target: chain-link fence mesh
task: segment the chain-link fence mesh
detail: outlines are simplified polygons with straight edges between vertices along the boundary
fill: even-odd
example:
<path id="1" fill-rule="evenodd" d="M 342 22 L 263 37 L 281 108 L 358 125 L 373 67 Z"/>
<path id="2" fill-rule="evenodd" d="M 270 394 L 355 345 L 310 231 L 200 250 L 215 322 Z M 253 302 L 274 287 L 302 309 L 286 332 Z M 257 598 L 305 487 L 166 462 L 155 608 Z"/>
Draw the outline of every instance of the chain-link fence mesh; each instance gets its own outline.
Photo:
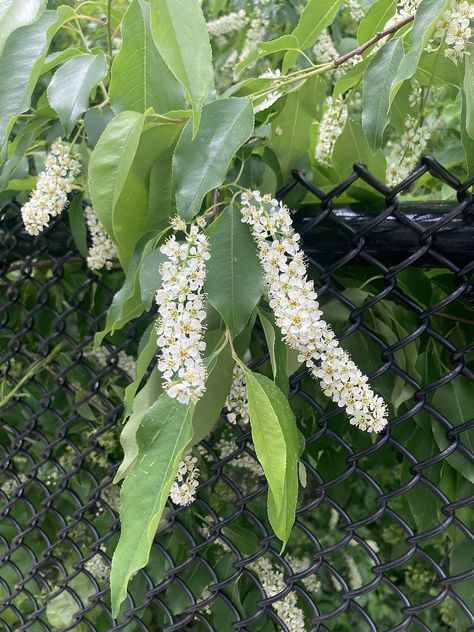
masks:
<path id="1" fill-rule="evenodd" d="M 306 197 L 295 217 L 326 316 L 357 362 L 370 374 L 372 385 L 389 401 L 391 417 L 388 430 L 374 437 L 350 427 L 344 415 L 324 398 L 302 367 L 287 360 L 290 382 L 289 395 L 306 442 L 304 457 L 306 484 L 300 495 L 296 525 L 285 552 L 270 530 L 266 518 L 266 487 L 254 457 L 248 426 L 230 426 L 224 418 L 196 453 L 202 477 L 196 502 L 187 508 L 170 507 L 156 537 L 149 564 L 135 575 L 119 620 L 111 618 L 108 582 L 110 559 L 118 538 L 118 488 L 111 483 L 121 457 L 118 439 L 123 389 L 131 379 L 130 356 L 136 355 L 139 337 L 152 318 L 149 314 L 117 334 L 96 353 L 91 342 L 122 279 L 119 269 L 98 276 L 87 271 L 64 220 L 57 221 L 45 234 L 32 240 L 24 233 L 16 206 L 10 205 L 2 211 L 0 286 L 1 419 L 0 444 L 0 620 L 5 630 L 217 630 L 444 630 L 469 630 L 474 626 L 473 586 L 472 447 L 472 361 L 474 321 L 468 300 L 473 298 L 470 274 L 474 268 L 471 181 L 463 183 L 429 158 L 395 190 L 389 190 L 357 164 L 351 177 L 330 191 L 320 191 L 299 171 L 279 195 L 294 205 Z M 447 202 L 402 202 L 398 197 L 429 179 L 436 179 Z M 250 362 L 267 372 L 268 350 L 252 342 Z M 348 207 L 337 203 L 350 187 L 362 202 Z M 375 190 L 381 201 L 367 205 L 362 200 Z"/>

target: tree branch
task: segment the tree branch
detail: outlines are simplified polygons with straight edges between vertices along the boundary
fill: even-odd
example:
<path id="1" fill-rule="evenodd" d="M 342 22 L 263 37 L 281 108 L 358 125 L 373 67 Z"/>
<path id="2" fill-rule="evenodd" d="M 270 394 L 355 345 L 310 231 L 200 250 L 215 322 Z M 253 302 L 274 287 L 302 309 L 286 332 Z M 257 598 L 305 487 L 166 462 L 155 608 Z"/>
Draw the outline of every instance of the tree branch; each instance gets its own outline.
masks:
<path id="1" fill-rule="evenodd" d="M 355 49 L 333 61 L 334 68 L 338 67 L 352 58 L 363 53 L 367 49 L 381 39 L 396 32 L 402 28 L 407 24 L 414 20 L 415 15 L 410 15 L 392 26 L 382 31 L 377 33 L 365 43 Z"/>

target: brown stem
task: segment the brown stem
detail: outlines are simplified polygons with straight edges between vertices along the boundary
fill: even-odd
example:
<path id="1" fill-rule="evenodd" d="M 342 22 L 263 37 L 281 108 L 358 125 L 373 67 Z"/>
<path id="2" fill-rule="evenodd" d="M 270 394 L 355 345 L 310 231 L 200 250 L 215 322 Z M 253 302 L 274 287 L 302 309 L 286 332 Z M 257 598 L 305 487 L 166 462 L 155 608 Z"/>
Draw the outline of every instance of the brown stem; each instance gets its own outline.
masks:
<path id="1" fill-rule="evenodd" d="M 437 312 L 435 312 L 431 315 L 447 319 L 455 322 L 462 323 L 470 325 L 474 325 L 474 321 L 460 316 L 453 315 Z"/>
<path id="2" fill-rule="evenodd" d="M 365 43 L 353 50 L 342 56 L 341 56 L 332 62 L 334 67 L 338 67 L 353 57 L 360 55 L 368 48 L 381 39 L 396 32 L 409 23 L 414 20 L 415 15 L 410 15 L 392 26 L 382 31 L 377 33 Z"/>

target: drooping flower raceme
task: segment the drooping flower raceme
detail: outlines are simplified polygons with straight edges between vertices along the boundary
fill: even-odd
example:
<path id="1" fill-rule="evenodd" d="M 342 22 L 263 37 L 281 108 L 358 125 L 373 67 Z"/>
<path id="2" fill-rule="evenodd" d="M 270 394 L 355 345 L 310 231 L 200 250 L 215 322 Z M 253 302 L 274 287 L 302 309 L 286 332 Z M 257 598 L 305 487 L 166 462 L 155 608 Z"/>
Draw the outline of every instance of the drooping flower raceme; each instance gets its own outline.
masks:
<path id="1" fill-rule="evenodd" d="M 178 219 L 172 225 L 185 233 L 185 241 L 181 244 L 173 234 L 161 248 L 161 252 L 167 256 L 167 260 L 160 265 L 162 284 L 156 294 L 159 316 L 157 323 L 157 343 L 161 353 L 158 362 L 158 367 L 164 378 L 164 387 L 169 396 L 185 404 L 197 402 L 205 391 L 206 369 L 201 354 L 206 347 L 203 337 L 203 321 L 205 317 L 203 286 L 206 272 L 205 262 L 210 258 L 207 238 L 195 223 L 186 230 L 186 224 Z"/>
<path id="2" fill-rule="evenodd" d="M 59 138 L 53 142 L 51 149 L 45 160 L 45 170 L 39 174 L 36 186 L 29 200 L 21 209 L 22 218 L 26 231 L 31 235 L 38 235 L 48 226 L 51 218 L 60 214 L 68 204 L 67 194 L 71 192 L 74 181 L 79 173 L 80 165 L 78 158 L 71 155 L 70 147 Z"/>
<path id="3" fill-rule="evenodd" d="M 230 424 L 235 424 L 238 419 L 244 424 L 248 424 L 250 420 L 248 404 L 246 392 L 245 374 L 241 367 L 236 363 L 233 370 L 233 379 L 229 393 L 225 403 L 226 417 Z"/>
<path id="4" fill-rule="evenodd" d="M 347 119 L 347 107 L 342 98 L 332 99 L 332 97 L 327 97 L 327 108 L 320 123 L 318 139 L 315 150 L 315 157 L 318 162 L 325 165 L 329 165 L 335 142 L 343 130 Z"/>
<path id="5" fill-rule="evenodd" d="M 431 135 L 431 128 L 427 125 L 419 125 L 418 120 L 409 115 L 405 119 L 405 131 L 402 135 L 399 142 L 388 141 L 387 146 L 390 150 L 386 179 L 389 186 L 394 186 L 406 178 L 417 165 L 420 157 L 426 149 Z"/>
<path id="6" fill-rule="evenodd" d="M 299 235 L 294 232 L 290 215 L 286 206 L 269 196 L 262 196 L 258 191 L 242 193 L 242 221 L 248 224 L 257 245 L 259 257 L 263 267 L 270 306 L 274 312 L 276 322 L 289 346 L 299 351 L 299 361 L 305 362 L 312 375 L 319 380 L 324 393 L 340 406 L 345 408 L 350 418 L 350 423 L 364 430 L 380 432 L 386 424 L 387 408 L 382 398 L 376 395 L 367 384 L 368 380 L 341 347 L 329 325 L 322 319 L 313 282 L 308 279 L 304 257 L 299 244 Z"/>
<path id="7" fill-rule="evenodd" d="M 91 245 L 88 252 L 87 263 L 88 268 L 92 270 L 98 270 L 104 267 L 108 270 L 112 269 L 113 261 L 116 257 L 116 250 L 115 246 L 108 236 L 104 229 L 102 224 L 91 206 L 87 206 L 84 211 L 86 220 L 87 227 L 89 231 L 91 239 Z"/>
<path id="8" fill-rule="evenodd" d="M 208 32 L 211 37 L 218 37 L 240 29 L 246 25 L 248 21 L 245 10 L 242 10 L 219 17 L 207 23 Z"/>
<path id="9" fill-rule="evenodd" d="M 196 464 L 197 458 L 192 456 L 191 454 L 187 454 L 179 463 L 176 476 L 170 491 L 170 498 L 175 505 L 186 506 L 192 503 L 196 498 L 196 491 L 199 484 L 198 480 L 200 471 Z"/>

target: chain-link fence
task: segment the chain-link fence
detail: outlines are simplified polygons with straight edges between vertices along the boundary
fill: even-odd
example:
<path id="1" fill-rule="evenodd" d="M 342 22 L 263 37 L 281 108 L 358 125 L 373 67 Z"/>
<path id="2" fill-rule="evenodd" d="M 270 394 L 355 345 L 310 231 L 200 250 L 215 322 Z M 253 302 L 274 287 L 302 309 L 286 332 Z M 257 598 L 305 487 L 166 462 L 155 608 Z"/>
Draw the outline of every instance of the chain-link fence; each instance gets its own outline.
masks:
<path id="1" fill-rule="evenodd" d="M 470 181 L 463 183 L 428 157 L 406 181 L 390 191 L 358 164 L 351 175 L 335 189 L 320 191 L 299 171 L 279 195 L 300 208 L 295 217 L 326 316 L 373 384 L 389 403 L 391 416 L 388 430 L 374 437 L 350 427 L 342 413 L 325 399 L 301 366 L 287 358 L 292 404 L 306 442 L 303 478 L 308 478 L 300 496 L 294 532 L 284 553 L 266 522 L 266 487 L 253 453 L 248 426 L 231 426 L 222 418 L 213 434 L 196 451 L 202 478 L 196 503 L 180 510 L 171 505 L 156 537 L 149 564 L 135 575 L 119 620 L 111 617 L 108 583 L 109 564 L 119 529 L 117 488 L 111 482 L 121 457 L 118 438 L 123 390 L 131 378 L 130 356 L 136 355 L 139 337 L 153 317 L 149 315 L 118 333 L 96 353 L 91 342 L 122 279 L 119 269 L 98 276 L 88 272 L 64 219 L 58 221 L 43 235 L 31 240 L 23 231 L 17 208 L 12 204 L 2 210 L 0 274 L 1 431 L 0 438 L 0 620 L 5 630 L 217 630 L 426 630 L 474 630 L 473 516 L 469 509 L 473 488 L 472 362 L 474 318 L 471 312 L 474 229 Z M 251 342 L 250 361 L 265 372 L 269 362 L 265 343 Z M 437 179 L 445 203 L 421 197 L 426 179 Z M 349 206 L 340 203 L 349 187 L 360 203 Z M 420 202 L 405 201 L 416 186 Z"/>

